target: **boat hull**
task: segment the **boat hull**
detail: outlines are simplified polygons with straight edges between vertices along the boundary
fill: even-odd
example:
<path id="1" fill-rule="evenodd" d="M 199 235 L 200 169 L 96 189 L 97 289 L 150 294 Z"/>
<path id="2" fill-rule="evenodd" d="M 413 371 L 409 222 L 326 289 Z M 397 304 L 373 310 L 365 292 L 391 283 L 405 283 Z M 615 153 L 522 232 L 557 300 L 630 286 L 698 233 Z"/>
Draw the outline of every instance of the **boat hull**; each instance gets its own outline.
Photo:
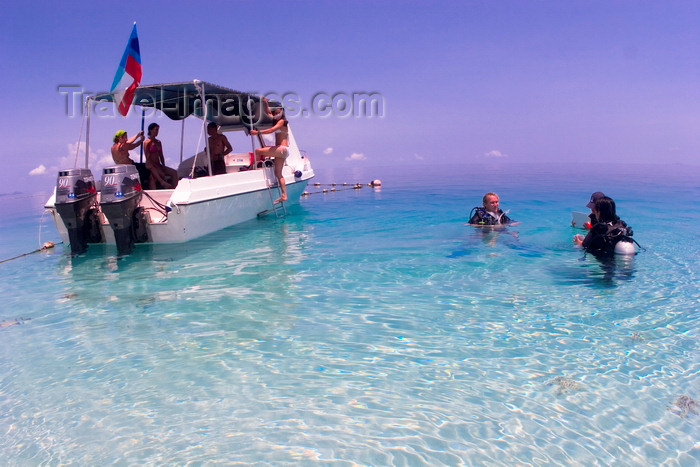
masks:
<path id="1" fill-rule="evenodd" d="M 275 215 L 275 206 L 272 201 L 280 195 L 273 169 L 269 168 L 193 179 L 182 179 L 175 190 L 146 190 L 140 204 L 147 214 L 148 243 L 173 243 L 186 242 L 239 223 L 255 218 L 261 214 Z M 277 206 L 277 213 L 283 212 L 287 206 L 298 201 L 305 189 L 308 182 L 315 175 L 308 165 L 297 178 L 290 167 L 285 167 L 283 173 L 286 183 L 288 201 Z M 59 234 L 64 243 L 70 243 L 68 230 L 55 206 L 55 193 L 44 206 L 51 214 Z M 114 232 L 104 214 L 99 217 L 105 243 L 115 244 Z M 160 206 L 167 207 L 167 213 Z"/>

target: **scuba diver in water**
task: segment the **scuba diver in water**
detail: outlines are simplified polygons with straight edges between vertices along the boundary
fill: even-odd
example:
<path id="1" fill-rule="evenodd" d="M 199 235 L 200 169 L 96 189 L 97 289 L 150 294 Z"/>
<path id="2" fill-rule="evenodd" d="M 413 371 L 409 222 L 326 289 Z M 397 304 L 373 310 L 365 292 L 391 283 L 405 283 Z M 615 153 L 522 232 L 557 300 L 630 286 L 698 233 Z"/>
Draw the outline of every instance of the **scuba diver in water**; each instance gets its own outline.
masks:
<path id="1" fill-rule="evenodd" d="M 479 251 L 479 243 L 489 248 L 493 248 L 500 244 L 510 249 L 515 250 L 522 256 L 539 256 L 543 254 L 536 248 L 522 244 L 519 240 L 519 233 L 507 227 L 521 224 L 509 218 L 506 213 L 499 208 L 499 196 L 491 191 L 483 196 L 483 206 L 474 207 L 470 213 L 470 218 L 467 224 L 479 228 L 471 230 L 469 234 L 469 239 L 461 249 L 454 252 L 447 257 L 455 258 L 471 254 Z M 488 255 L 496 255 L 501 254 L 492 250 Z"/>
<path id="2" fill-rule="evenodd" d="M 603 196 L 596 201 L 593 210 L 597 217 L 597 222 L 591 229 L 585 237 L 579 233 L 573 237 L 574 243 L 579 244 L 583 247 L 585 251 L 599 257 L 606 257 L 614 255 L 616 246 L 618 242 L 633 242 L 632 236 L 633 232 L 631 228 L 617 216 L 615 202 L 607 196 Z"/>
<path id="3" fill-rule="evenodd" d="M 468 223 L 469 225 L 480 226 L 513 225 L 519 223 L 510 219 L 499 207 L 499 196 L 491 191 L 483 196 L 483 206 L 479 206 L 472 209 Z"/>
<path id="4" fill-rule="evenodd" d="M 632 238 L 633 230 L 617 216 L 615 203 L 611 198 L 604 196 L 596 200 L 592 209 L 597 221 L 585 237 L 579 233 L 572 238 L 574 243 L 582 246 L 585 252 L 593 255 L 600 263 L 602 275 L 597 278 L 608 285 L 614 285 L 613 279 L 630 280 L 635 272 L 633 260 L 635 253 L 634 244 L 640 245 Z"/>

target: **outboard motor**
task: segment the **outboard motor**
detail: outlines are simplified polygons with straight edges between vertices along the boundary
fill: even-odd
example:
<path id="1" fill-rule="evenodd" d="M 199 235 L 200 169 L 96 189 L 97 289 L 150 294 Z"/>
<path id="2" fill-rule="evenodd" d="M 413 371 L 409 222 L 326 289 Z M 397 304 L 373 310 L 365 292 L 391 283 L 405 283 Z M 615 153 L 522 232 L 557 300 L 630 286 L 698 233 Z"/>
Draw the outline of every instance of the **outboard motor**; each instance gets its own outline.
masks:
<path id="1" fill-rule="evenodd" d="M 59 171 L 57 181 L 55 207 L 68 231 L 72 255 L 82 254 L 86 251 L 89 243 L 99 243 L 104 242 L 99 220 L 99 216 L 96 206 L 96 197 L 97 193 L 92 172 L 88 169 L 82 168 L 74 168 Z"/>
<path id="2" fill-rule="evenodd" d="M 144 210 L 139 205 L 142 195 L 142 188 L 137 168 L 130 164 L 123 164 L 104 168 L 102 176 L 102 186 L 100 206 L 113 230 L 119 256 L 126 255 L 132 253 L 134 243 L 142 243 L 148 241 L 147 223 Z"/>

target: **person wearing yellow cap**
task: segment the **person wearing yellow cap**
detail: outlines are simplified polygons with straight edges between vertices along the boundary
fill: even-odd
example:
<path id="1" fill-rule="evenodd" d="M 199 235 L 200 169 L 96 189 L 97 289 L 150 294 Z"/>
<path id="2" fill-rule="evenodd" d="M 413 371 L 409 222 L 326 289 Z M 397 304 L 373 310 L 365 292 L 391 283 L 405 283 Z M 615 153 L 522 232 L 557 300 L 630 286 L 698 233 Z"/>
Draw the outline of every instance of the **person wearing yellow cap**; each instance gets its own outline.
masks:
<path id="1" fill-rule="evenodd" d="M 126 131 L 120 130 L 115 133 L 113 140 L 114 143 L 111 148 L 111 152 L 113 159 L 116 164 L 134 164 L 134 161 L 130 159 L 128 151 L 136 148 L 140 146 L 144 140 L 144 132 L 140 131 L 137 135 L 129 139 Z"/>

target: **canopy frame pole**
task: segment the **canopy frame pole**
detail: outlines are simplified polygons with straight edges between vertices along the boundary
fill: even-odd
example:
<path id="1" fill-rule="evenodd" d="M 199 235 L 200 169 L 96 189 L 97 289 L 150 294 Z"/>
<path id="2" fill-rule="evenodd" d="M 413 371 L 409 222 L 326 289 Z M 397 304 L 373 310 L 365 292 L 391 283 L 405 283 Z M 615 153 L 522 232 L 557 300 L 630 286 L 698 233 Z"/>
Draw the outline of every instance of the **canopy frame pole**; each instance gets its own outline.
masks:
<path id="1" fill-rule="evenodd" d="M 204 84 L 200 81 L 195 79 L 194 83 L 199 93 L 203 116 L 202 120 L 203 122 L 203 131 L 206 136 L 205 137 L 206 151 L 208 163 L 208 168 L 209 176 L 213 175 L 212 167 L 212 163 L 210 149 L 209 140 L 207 132 L 207 112 L 208 110 L 205 99 L 205 93 Z"/>
<path id="2" fill-rule="evenodd" d="M 251 103 L 251 98 L 249 94 L 246 100 L 246 105 L 250 119 L 251 123 L 250 128 L 251 132 L 254 128 L 253 127 L 252 119 L 253 113 L 253 109 Z M 250 134 L 253 159 L 252 165 L 254 170 L 257 168 L 257 159 L 255 153 L 255 139 L 254 135 Z M 258 139 L 260 139 L 260 136 L 258 132 Z"/>
<path id="3" fill-rule="evenodd" d="M 181 130 L 181 137 L 180 156 L 180 162 L 181 164 L 183 160 L 184 142 L 185 120 L 183 117 L 182 121 Z"/>
<path id="4" fill-rule="evenodd" d="M 90 113 L 91 107 L 91 102 L 89 102 L 93 99 L 89 96 L 86 100 L 86 111 L 87 117 L 86 128 L 85 151 L 85 168 L 87 169 L 89 168 L 90 138 L 90 133 L 91 111 Z"/>

